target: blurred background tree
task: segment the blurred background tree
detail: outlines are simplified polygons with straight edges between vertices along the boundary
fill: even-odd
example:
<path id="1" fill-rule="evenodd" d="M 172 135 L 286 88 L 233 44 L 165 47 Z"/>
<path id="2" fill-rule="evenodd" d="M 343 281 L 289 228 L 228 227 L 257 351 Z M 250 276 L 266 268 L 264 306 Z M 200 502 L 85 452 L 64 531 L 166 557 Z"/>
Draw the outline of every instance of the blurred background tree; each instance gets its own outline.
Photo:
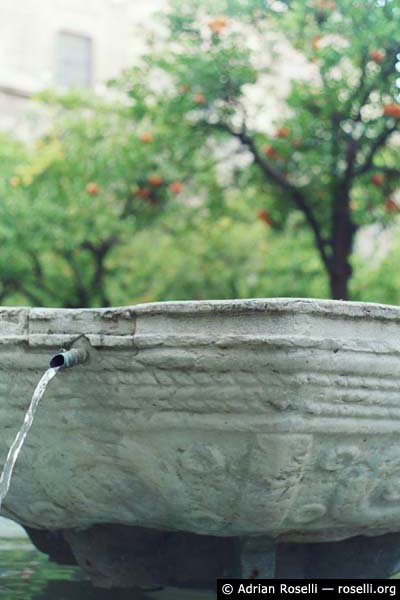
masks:
<path id="1" fill-rule="evenodd" d="M 59 99 L 49 92 L 41 97 L 55 113 L 50 129 L 31 149 L 8 139 L 0 139 L 2 181 L 0 185 L 0 298 L 5 303 L 75 307 L 124 304 L 136 301 L 273 296 L 310 296 L 348 299 L 355 234 L 370 224 L 389 225 L 400 211 L 395 197 L 399 179 L 399 97 L 400 7 L 396 1 L 299 0 L 266 3 L 260 0 L 196 0 L 187 4 L 179 0 L 162 17 L 164 26 L 157 37 L 149 37 L 148 51 L 141 62 L 113 83 L 114 95 L 108 100 L 71 93 Z M 358 259 L 351 297 L 367 300 L 384 300 L 398 302 L 400 290 L 389 276 L 382 277 L 388 258 L 370 269 Z M 268 97 L 277 96 L 272 75 L 295 53 L 303 56 L 306 76 L 294 80 L 274 124 L 268 116 Z"/>
<path id="2" fill-rule="evenodd" d="M 289 3 L 233 0 L 217 2 L 198 1 L 183 5 L 179 2 L 169 15 L 170 49 L 163 48 L 158 60 L 155 51 L 149 58 L 150 64 L 167 72 L 175 88 L 167 99 L 163 96 L 163 104 L 170 115 L 185 114 L 194 132 L 203 132 L 202 145 L 220 147 L 233 139 L 249 158 L 236 172 L 234 184 L 239 187 L 257 186 L 260 199 L 265 198 L 263 211 L 259 214 L 270 226 L 283 229 L 293 211 L 300 213 L 304 225 L 312 233 L 315 247 L 328 277 L 331 297 L 345 299 L 349 298 L 349 281 L 352 275 L 351 258 L 355 234 L 361 226 L 384 220 L 387 213 L 398 213 L 398 206 L 393 196 L 398 186 L 400 157 L 399 142 L 395 143 L 400 121 L 399 87 L 400 31 L 397 26 L 400 10 L 398 2 L 370 0 L 350 2 L 343 0 L 293 0 Z M 264 58 L 273 54 L 270 29 L 283 33 L 292 47 L 304 55 L 310 66 L 308 78 L 294 81 L 273 133 L 262 129 L 265 104 L 252 102 L 251 89 L 263 87 L 263 76 L 272 68 Z M 275 92 L 264 85 L 266 96 Z"/>

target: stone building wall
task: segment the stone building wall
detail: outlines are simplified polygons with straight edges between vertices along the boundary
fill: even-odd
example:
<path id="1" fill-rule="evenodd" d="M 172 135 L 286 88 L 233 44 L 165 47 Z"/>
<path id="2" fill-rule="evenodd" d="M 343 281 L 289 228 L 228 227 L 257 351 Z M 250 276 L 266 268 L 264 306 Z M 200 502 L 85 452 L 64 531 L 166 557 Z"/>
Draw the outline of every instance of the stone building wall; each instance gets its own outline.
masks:
<path id="1" fill-rule="evenodd" d="M 123 68 L 131 64 L 143 47 L 145 24 L 150 23 L 152 13 L 166 3 L 162 0 L 0 0 L 0 129 L 16 132 L 23 137 L 28 137 L 37 127 L 41 116 L 30 101 L 31 95 L 44 88 L 62 85 L 64 66 L 59 63 L 68 59 L 68 52 L 72 51 L 72 64 L 67 65 L 70 74 L 75 67 L 82 68 L 79 41 L 89 46 L 90 64 L 88 68 L 91 88 L 99 91 L 106 80 L 118 75 Z M 65 40 L 60 39 L 63 34 L 67 36 L 70 46 L 65 46 Z M 71 48 L 71 38 L 79 45 Z"/>

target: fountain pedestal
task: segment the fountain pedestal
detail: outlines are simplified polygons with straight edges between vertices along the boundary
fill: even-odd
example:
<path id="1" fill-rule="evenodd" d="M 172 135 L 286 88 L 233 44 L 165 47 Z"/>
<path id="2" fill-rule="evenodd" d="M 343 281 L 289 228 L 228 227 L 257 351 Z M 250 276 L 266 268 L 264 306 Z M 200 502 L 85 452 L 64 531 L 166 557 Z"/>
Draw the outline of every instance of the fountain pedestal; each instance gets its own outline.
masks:
<path id="1" fill-rule="evenodd" d="M 246 538 L 239 541 L 240 555 L 238 577 L 246 579 L 250 578 L 255 579 L 271 579 L 275 578 L 276 572 L 276 544 L 273 539 L 266 537 L 255 537 L 251 538 Z"/>
<path id="2" fill-rule="evenodd" d="M 377 537 L 400 530 L 400 377 L 400 309 L 381 305 L 297 299 L 216 302 L 162 303 L 110 309 L 72 310 L 12 308 L 0 310 L 0 455 L 5 457 L 31 397 L 32 391 L 54 352 L 69 347 L 82 334 L 90 350 L 86 363 L 59 373 L 48 388 L 22 453 L 3 510 L 4 514 L 29 527 L 51 531 L 83 531 L 101 523 L 221 539 L 273 538 L 277 544 L 306 544 L 339 542 L 357 536 Z M 244 570 L 259 554 L 248 546 L 241 555 Z M 273 573 L 272 557 L 264 570 Z"/>
<path id="3" fill-rule="evenodd" d="M 216 578 L 271 579 L 387 579 L 400 571 L 400 534 L 391 534 L 370 538 L 360 536 L 339 542 L 324 542 L 312 544 L 292 543 L 275 544 L 270 538 L 257 538 L 245 540 L 236 538 L 218 538 L 181 533 L 164 532 L 131 527 L 111 525 L 98 525 L 83 531 L 71 530 L 52 532 L 28 529 L 29 536 L 38 549 L 48 554 L 52 560 L 61 564 L 79 564 L 90 576 L 94 585 L 102 587 L 151 587 L 164 586 L 214 589 Z"/>

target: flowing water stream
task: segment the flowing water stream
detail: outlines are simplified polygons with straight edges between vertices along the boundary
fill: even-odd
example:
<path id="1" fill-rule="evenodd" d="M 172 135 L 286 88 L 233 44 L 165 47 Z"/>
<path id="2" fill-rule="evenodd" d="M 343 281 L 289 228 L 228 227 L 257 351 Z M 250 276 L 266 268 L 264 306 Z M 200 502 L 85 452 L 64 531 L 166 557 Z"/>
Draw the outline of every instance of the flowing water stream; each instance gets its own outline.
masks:
<path id="1" fill-rule="evenodd" d="M 49 382 L 53 379 L 59 368 L 48 368 L 40 380 L 33 394 L 31 402 L 25 416 L 23 423 L 14 440 L 9 450 L 0 478 L 0 511 L 3 502 L 8 492 L 14 468 L 18 457 L 33 421 L 37 407 L 46 389 Z"/>

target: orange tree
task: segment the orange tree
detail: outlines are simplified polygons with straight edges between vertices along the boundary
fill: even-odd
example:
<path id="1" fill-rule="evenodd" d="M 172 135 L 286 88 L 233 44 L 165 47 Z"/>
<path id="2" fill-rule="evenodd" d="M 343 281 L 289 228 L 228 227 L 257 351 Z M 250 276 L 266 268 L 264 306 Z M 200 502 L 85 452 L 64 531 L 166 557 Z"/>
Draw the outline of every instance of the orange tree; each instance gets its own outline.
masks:
<path id="1" fill-rule="evenodd" d="M 213 168 L 207 156 L 194 152 L 193 142 L 189 136 L 183 145 L 175 141 L 164 121 L 162 112 L 135 117 L 121 100 L 110 102 L 92 97 L 83 97 L 74 93 L 58 98 L 47 92 L 43 98 L 56 113 L 47 132 L 30 146 L 25 147 L 3 136 L 0 140 L 1 173 L 0 186 L 0 302 L 7 303 L 71 307 L 106 306 L 112 303 L 129 302 L 135 297 L 133 286 L 128 283 L 124 290 L 125 271 L 134 279 L 131 262 L 126 260 L 133 238 L 144 229 L 153 227 L 154 235 L 152 245 L 157 246 L 157 224 L 168 208 L 171 213 L 184 210 L 186 190 L 179 171 L 192 172 L 191 189 L 193 194 L 201 193 L 205 183 L 195 174 L 207 171 L 207 189 L 212 188 Z M 213 198 L 218 197 L 218 184 L 215 182 Z"/>
<path id="2" fill-rule="evenodd" d="M 326 296 L 326 289 L 308 232 L 296 219 L 291 219 L 283 233 L 260 204 L 258 183 L 235 186 L 220 173 L 213 147 L 204 142 L 203 132 L 185 124 L 186 109 L 153 103 L 144 74 L 140 72 L 135 78 L 134 98 L 131 91 L 132 77 L 128 75 L 128 102 L 123 94 L 118 101 L 107 102 L 93 97 L 84 97 L 71 93 L 61 98 L 47 92 L 43 97 L 54 117 L 46 133 L 27 147 L 4 136 L 0 137 L 0 303 L 74 307 L 117 305 L 154 300 L 224 298 L 262 296 Z"/>
<path id="3" fill-rule="evenodd" d="M 352 272 L 351 259 L 355 234 L 361 226 L 377 221 L 385 222 L 399 211 L 394 195 L 399 182 L 399 143 L 397 134 L 400 122 L 399 78 L 400 56 L 400 6 L 396 0 L 293 0 L 284 2 L 272 0 L 199 0 L 188 3 L 178 0 L 167 13 L 167 34 L 159 44 L 159 50 L 153 45 L 146 59 L 147 77 L 161 70 L 166 83 L 161 91 L 155 86 L 142 90 L 146 78 L 141 67 L 134 69 L 123 79 L 131 98 L 133 111 L 151 112 L 161 104 L 172 135 L 177 136 L 187 127 L 196 140 L 196 148 L 206 148 L 220 164 L 222 153 L 227 170 L 232 163 L 230 186 L 244 188 L 257 186 L 261 203 L 259 218 L 281 230 L 294 210 L 301 215 L 303 225 L 312 232 L 315 247 L 328 277 L 332 298 L 348 299 Z M 294 77 L 286 102 L 282 102 L 274 130 L 264 126 L 269 120 L 268 99 L 276 94 L 267 72 L 282 68 L 297 52 L 303 56 L 303 78 Z M 242 153 L 242 161 L 235 161 L 228 153 Z M 281 39 L 271 37 L 271 31 L 281 32 Z M 138 85 L 139 73 L 143 84 Z"/>
<path id="4" fill-rule="evenodd" d="M 166 25 L 151 41 L 146 57 L 116 82 L 117 95 L 109 100 L 70 94 L 63 98 L 45 97 L 55 116 L 46 134 L 29 148 L 0 138 L 0 302 L 74 307 L 125 303 L 137 300 L 274 295 L 327 295 L 319 276 L 316 256 L 327 273 L 332 297 L 348 298 L 354 236 L 361 226 L 376 222 L 389 223 L 399 211 L 395 196 L 399 171 L 399 145 L 396 139 L 400 116 L 397 81 L 400 49 L 399 4 L 393 0 L 294 0 L 290 1 L 240 0 L 176 0 L 162 17 Z M 278 95 L 270 72 L 301 56 L 303 77 L 294 79 L 286 99 Z M 280 101 L 272 126 L 270 110 Z M 318 251 L 310 258 L 310 238 Z"/>

